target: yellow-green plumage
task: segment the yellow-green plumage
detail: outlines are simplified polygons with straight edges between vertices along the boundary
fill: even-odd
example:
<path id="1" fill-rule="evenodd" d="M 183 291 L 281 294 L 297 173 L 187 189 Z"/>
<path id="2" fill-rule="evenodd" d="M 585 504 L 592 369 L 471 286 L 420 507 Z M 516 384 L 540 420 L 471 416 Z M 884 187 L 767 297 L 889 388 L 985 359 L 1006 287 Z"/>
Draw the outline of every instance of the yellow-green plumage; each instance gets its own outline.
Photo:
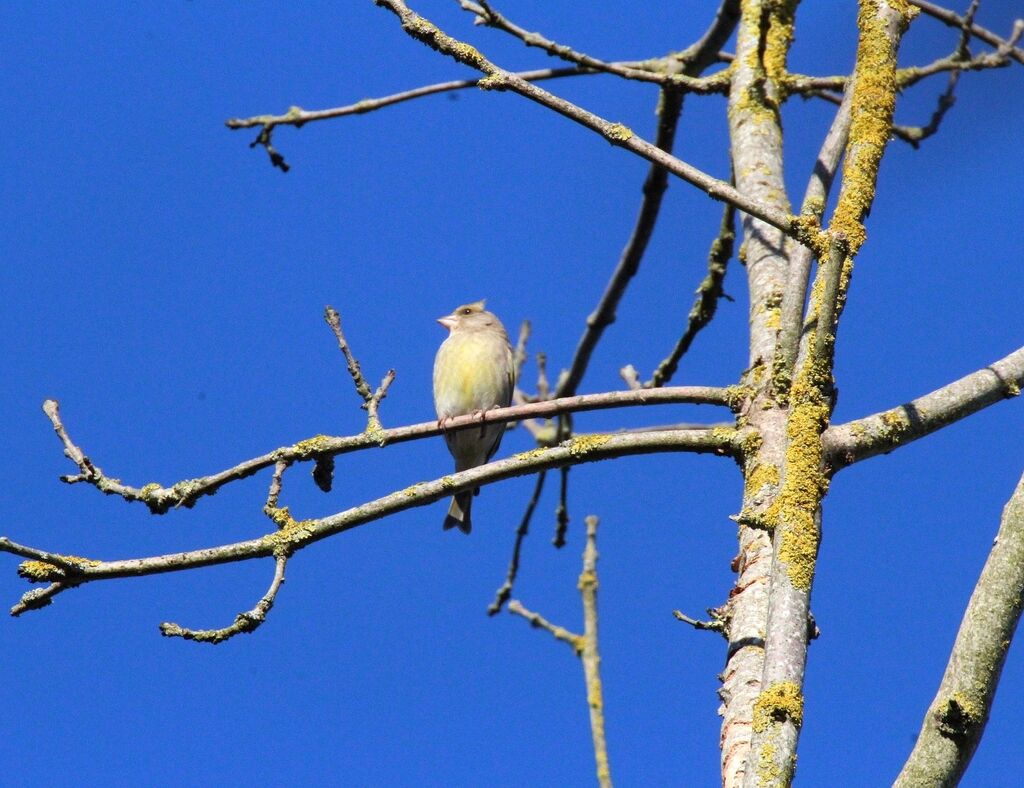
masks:
<path id="1" fill-rule="evenodd" d="M 511 402 L 514 380 L 513 354 L 504 328 L 496 316 L 484 309 L 484 301 L 461 306 L 438 321 L 451 332 L 439 349 L 434 363 L 433 384 L 436 411 L 441 424 L 454 417 L 508 406 Z M 486 463 L 498 448 L 505 429 L 504 424 L 489 424 L 446 433 L 446 443 L 455 460 L 456 472 Z M 470 508 L 474 491 L 460 493 L 453 497 L 444 525 L 445 529 L 457 527 L 465 533 L 471 531 Z"/>

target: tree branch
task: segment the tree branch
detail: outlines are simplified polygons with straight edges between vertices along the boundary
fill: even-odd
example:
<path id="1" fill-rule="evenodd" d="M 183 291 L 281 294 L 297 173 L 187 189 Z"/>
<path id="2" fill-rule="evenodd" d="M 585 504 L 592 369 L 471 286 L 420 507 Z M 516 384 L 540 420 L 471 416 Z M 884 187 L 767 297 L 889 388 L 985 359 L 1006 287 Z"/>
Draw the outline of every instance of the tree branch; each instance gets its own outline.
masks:
<path id="1" fill-rule="evenodd" d="M 510 21 L 485 0 L 479 3 L 468 0 L 459 0 L 460 7 L 476 16 L 476 23 L 502 31 L 522 41 L 526 46 L 538 48 L 550 55 L 591 70 L 615 75 L 625 79 L 683 88 L 688 92 L 706 93 L 725 92 L 728 86 L 728 80 L 717 77 L 698 79 L 683 73 L 635 68 L 631 65 L 602 61 L 546 38 L 538 32 L 530 32 Z"/>
<path id="2" fill-rule="evenodd" d="M 19 566 L 19 574 L 32 582 L 48 582 L 73 586 L 95 581 L 175 572 L 256 558 L 289 556 L 315 542 L 404 510 L 427 505 L 455 494 L 510 478 L 560 467 L 639 454 L 686 451 L 734 456 L 742 452 L 751 431 L 732 429 L 706 429 L 702 430 L 658 431 L 614 435 L 604 434 L 577 435 L 556 447 L 536 449 L 427 482 L 418 482 L 404 489 L 329 516 L 317 519 L 295 520 L 286 506 L 269 512 L 280 530 L 260 538 L 192 551 L 140 558 L 104 561 L 60 554 L 16 543 L 5 537 L 0 537 L 0 551 L 30 559 Z"/>
<path id="3" fill-rule="evenodd" d="M 238 634 L 253 632 L 262 624 L 273 605 L 277 594 L 285 578 L 286 556 L 279 556 L 276 560 L 274 576 L 268 590 L 252 609 L 238 614 L 232 624 L 221 629 L 195 630 L 183 627 L 175 623 L 165 622 L 160 624 L 161 633 L 168 637 L 179 637 L 196 642 L 202 642 L 216 645 Z"/>
<path id="4" fill-rule="evenodd" d="M 1005 357 L 979 370 L 925 395 L 897 407 L 829 428 L 823 436 L 828 464 L 834 471 L 865 459 L 889 452 L 1000 401 L 1018 396 L 1024 383 L 1024 346 Z"/>
<path id="5" fill-rule="evenodd" d="M 819 247 L 817 255 L 821 261 L 812 290 L 805 356 L 799 362 L 790 393 L 786 429 L 786 452 L 779 492 L 765 516 L 764 525 L 772 529 L 773 546 L 761 689 L 753 706 L 751 743 L 743 783 L 748 788 L 791 784 L 803 714 L 803 687 L 809 634 L 810 600 L 821 533 L 821 502 L 828 488 L 822 434 L 828 426 L 832 407 L 832 366 L 836 329 L 848 287 L 853 257 L 866 238 L 863 221 L 873 201 L 879 166 L 889 138 L 897 88 L 895 77 L 898 46 L 913 14 L 894 0 L 861 0 L 857 56 L 852 80 L 851 123 L 839 200 L 827 233 L 829 248 Z"/>
<path id="6" fill-rule="evenodd" d="M 612 788 L 604 725 L 602 682 L 600 676 L 600 656 L 598 640 L 598 615 L 597 602 L 598 580 L 596 568 L 598 557 L 596 546 L 597 516 L 586 516 L 586 544 L 583 556 L 583 567 L 577 585 L 582 600 L 584 615 L 584 635 L 579 635 L 552 623 L 539 614 L 528 610 L 517 600 L 511 601 L 508 606 L 509 612 L 525 618 L 532 626 L 546 630 L 556 639 L 568 644 L 582 661 L 585 679 L 598 783 L 602 788 Z"/>
<path id="7" fill-rule="evenodd" d="M 803 227 L 797 218 L 748 198 L 724 181 L 710 176 L 643 139 L 621 123 L 613 123 L 538 87 L 495 65 L 472 46 L 450 37 L 430 22 L 414 12 L 401 0 L 375 0 L 376 4 L 389 10 L 399 18 L 406 33 L 437 51 L 486 74 L 478 86 L 486 90 L 510 90 L 554 111 L 601 135 L 613 145 L 622 147 L 662 167 L 683 180 L 699 188 L 716 200 L 732 203 L 739 209 L 799 240 L 807 240 Z"/>
<path id="8" fill-rule="evenodd" d="M 521 548 L 523 542 L 528 533 L 531 520 L 542 493 L 547 473 L 546 471 L 541 471 L 537 476 L 534 489 L 517 529 L 512 554 L 504 583 L 498 589 L 494 599 L 487 609 L 487 613 L 491 616 L 496 615 L 510 598 L 518 572 L 520 562 Z"/>
<path id="9" fill-rule="evenodd" d="M 968 25 L 968 20 L 954 12 L 924 0 L 907 0 L 911 5 L 916 7 L 926 14 L 945 23 L 949 26 L 961 29 Z M 980 26 L 971 22 L 968 27 L 973 36 L 999 49 L 1006 49 L 1009 56 L 1024 65 L 1024 50 L 1014 46 L 1008 41 Z"/>
<path id="10" fill-rule="evenodd" d="M 120 480 L 105 475 L 69 438 L 60 419 L 58 402 L 48 399 L 42 407 L 65 446 L 65 454 L 79 466 L 80 474 L 60 477 L 66 483 L 87 482 L 106 494 L 117 495 L 130 502 L 144 502 L 153 514 L 162 514 L 176 507 L 190 508 L 202 497 L 213 494 L 226 484 L 248 477 L 280 461 L 290 462 L 315 460 L 319 462 L 328 457 L 439 435 L 443 432 L 478 427 L 485 424 L 555 416 L 564 413 L 613 408 L 622 406 L 676 403 L 709 404 L 731 407 L 735 400 L 735 391 L 727 387 L 665 387 L 656 391 L 618 391 L 562 398 L 490 410 L 483 414 L 470 414 L 452 419 L 442 431 L 435 420 L 418 424 L 340 437 L 318 435 L 245 461 L 225 470 L 203 477 L 180 481 L 167 488 L 155 482 L 138 487 L 123 484 Z"/>
<path id="11" fill-rule="evenodd" d="M 1023 476 L 1003 511 L 998 533 L 968 605 L 937 694 L 926 715 L 914 748 L 895 783 L 896 788 L 923 786 L 954 786 L 959 784 L 985 729 L 1001 673 L 1024 603 L 1024 480 Z"/>

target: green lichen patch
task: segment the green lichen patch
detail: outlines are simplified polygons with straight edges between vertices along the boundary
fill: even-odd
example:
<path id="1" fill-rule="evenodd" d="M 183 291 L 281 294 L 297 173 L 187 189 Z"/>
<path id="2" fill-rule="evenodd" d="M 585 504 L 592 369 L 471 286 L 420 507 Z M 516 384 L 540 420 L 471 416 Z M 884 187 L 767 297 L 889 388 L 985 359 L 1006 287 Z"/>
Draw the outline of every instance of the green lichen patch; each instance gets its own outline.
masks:
<path id="1" fill-rule="evenodd" d="M 843 186 L 832 222 L 832 229 L 846 235 L 852 257 L 867 238 L 862 221 L 873 201 L 879 166 L 890 136 L 897 91 L 896 68 L 896 54 L 881 14 L 878 0 L 861 0 L 858 22 L 859 34 L 857 59 L 853 77 L 853 91 L 851 107 L 851 124 L 843 173 Z M 901 14 L 905 26 L 915 15 L 904 0 L 889 2 L 889 6 Z"/>
<path id="2" fill-rule="evenodd" d="M 610 441 L 612 437 L 611 435 L 594 433 L 577 436 L 568 441 L 568 446 L 571 457 L 581 458 Z"/>
<path id="3" fill-rule="evenodd" d="M 630 128 L 620 123 L 614 123 L 606 128 L 605 135 L 613 144 L 618 143 L 624 143 L 635 135 Z"/>
<path id="4" fill-rule="evenodd" d="M 780 479 L 780 471 L 778 467 L 770 463 L 754 463 L 746 473 L 744 496 L 746 500 L 754 499 L 766 486 L 772 488 L 778 486 Z"/>
<path id="5" fill-rule="evenodd" d="M 828 487 L 828 480 L 822 468 L 823 449 L 820 436 L 828 424 L 830 409 L 824 390 L 830 377 L 826 363 L 819 361 L 806 364 L 794 383 L 790 394 L 791 410 L 787 425 L 788 444 L 782 488 L 766 514 L 766 519 L 783 532 L 778 558 L 785 564 L 788 578 L 795 588 L 809 592 L 813 579 L 820 536 L 815 514 Z"/>
<path id="6" fill-rule="evenodd" d="M 799 686 L 793 680 L 774 683 L 762 691 L 758 696 L 754 704 L 752 726 L 753 732 L 762 733 L 768 730 L 773 723 L 789 720 L 798 728 L 802 726 L 803 716 L 803 697 Z"/>
<path id="7" fill-rule="evenodd" d="M 303 460 L 308 459 L 323 451 L 331 440 L 329 436 L 320 434 L 299 442 L 293 448 L 292 454 L 296 459 Z"/>
<path id="8" fill-rule="evenodd" d="M 763 63 L 766 76 L 773 81 L 780 94 L 780 99 L 785 97 L 785 89 L 787 77 L 787 61 L 790 48 L 794 40 L 794 17 L 798 0 L 771 0 L 769 13 L 768 28 L 765 35 L 765 44 L 763 58 Z"/>
<path id="9" fill-rule="evenodd" d="M 28 560 L 19 564 L 17 571 L 19 576 L 31 582 L 55 582 L 67 579 L 69 574 L 68 570 L 63 567 L 44 561 L 36 560 Z M 101 561 L 70 555 L 54 556 L 63 562 L 77 566 L 83 569 L 100 565 Z"/>
<path id="10" fill-rule="evenodd" d="M 512 460 L 527 462 L 542 456 L 547 453 L 547 448 L 536 448 L 531 450 L 526 451 L 513 455 Z"/>

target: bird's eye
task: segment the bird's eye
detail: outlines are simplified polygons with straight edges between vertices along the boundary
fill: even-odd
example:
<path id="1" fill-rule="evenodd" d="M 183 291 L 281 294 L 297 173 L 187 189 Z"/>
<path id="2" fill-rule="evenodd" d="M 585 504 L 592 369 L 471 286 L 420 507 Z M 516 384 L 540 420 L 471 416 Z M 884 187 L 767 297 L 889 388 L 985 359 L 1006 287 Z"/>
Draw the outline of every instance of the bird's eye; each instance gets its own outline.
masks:
<path id="1" fill-rule="evenodd" d="M 461 314 L 466 315 L 470 315 L 473 311 L 468 307 L 461 310 Z"/>

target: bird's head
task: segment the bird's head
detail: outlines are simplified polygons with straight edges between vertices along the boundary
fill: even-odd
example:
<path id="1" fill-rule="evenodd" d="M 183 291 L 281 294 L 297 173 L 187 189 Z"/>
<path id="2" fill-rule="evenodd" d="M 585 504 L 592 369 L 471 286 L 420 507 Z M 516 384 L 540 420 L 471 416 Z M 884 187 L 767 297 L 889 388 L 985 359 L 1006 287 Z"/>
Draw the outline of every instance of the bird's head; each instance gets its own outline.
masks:
<path id="1" fill-rule="evenodd" d="M 456 330 L 486 328 L 500 324 L 495 315 L 485 310 L 485 299 L 475 302 L 458 306 L 450 314 L 440 318 L 436 321 L 451 332 Z"/>

